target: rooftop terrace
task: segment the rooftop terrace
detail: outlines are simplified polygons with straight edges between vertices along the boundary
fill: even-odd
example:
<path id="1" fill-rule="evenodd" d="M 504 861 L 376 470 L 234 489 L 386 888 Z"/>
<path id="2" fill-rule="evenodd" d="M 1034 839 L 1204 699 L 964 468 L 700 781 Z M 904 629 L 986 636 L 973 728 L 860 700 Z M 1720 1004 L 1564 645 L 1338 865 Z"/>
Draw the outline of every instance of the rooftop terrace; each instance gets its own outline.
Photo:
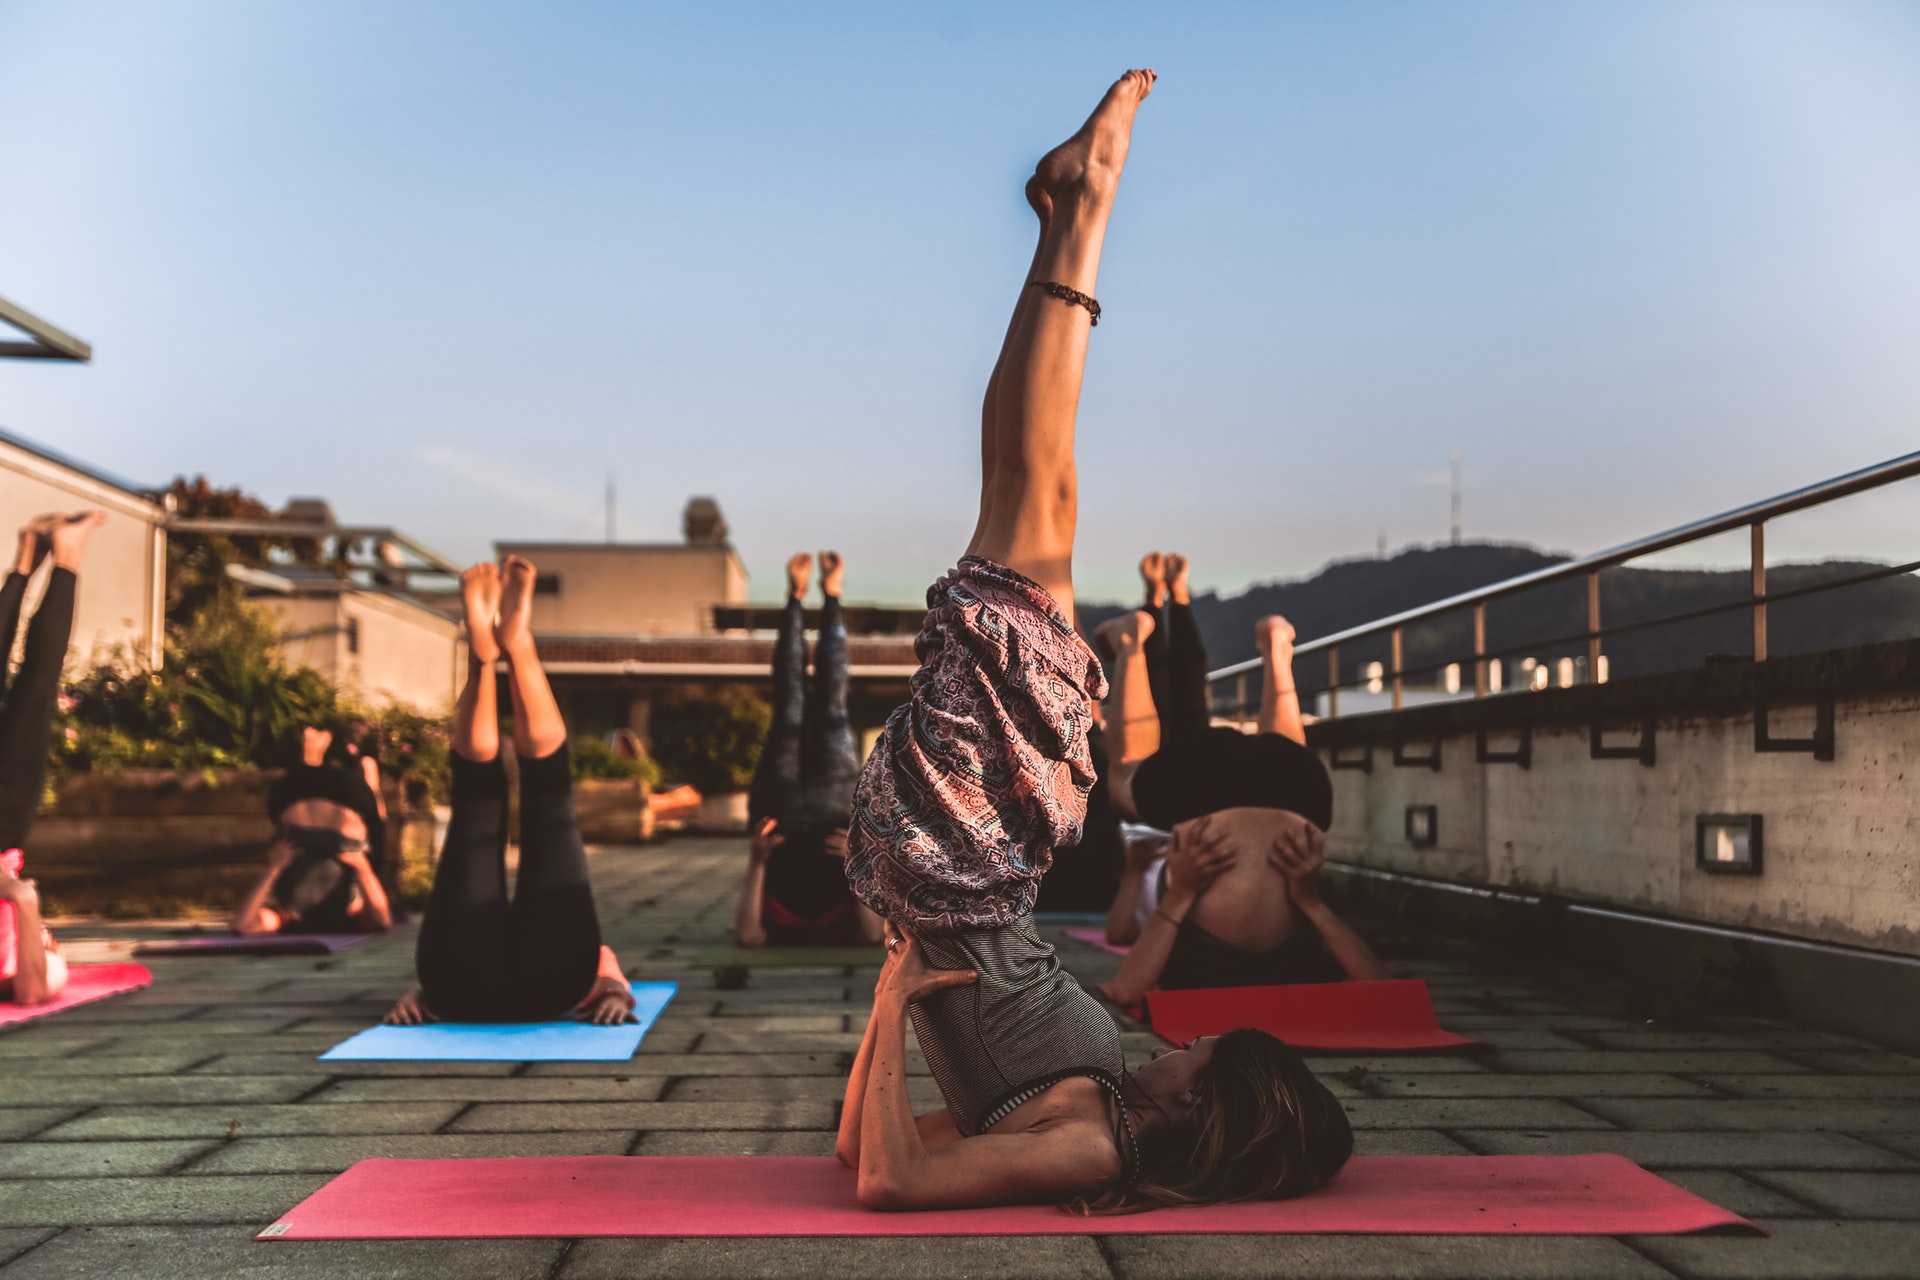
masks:
<path id="1" fill-rule="evenodd" d="M 358 1158 L 582 1154 L 829 1154 L 843 1078 L 870 1000 L 872 971 L 846 967 L 754 968 L 744 990 L 718 989 L 710 948 L 725 945 L 741 853 L 738 840 L 682 839 L 658 846 L 600 850 L 593 861 L 605 932 L 638 977 L 676 979 L 682 989 L 629 1063 L 317 1063 L 315 1055 L 377 1019 L 410 976 L 411 938 L 385 938 L 332 957 L 156 959 L 152 988 L 0 1032 L 7 1081 L 0 1120 L 0 1278 L 172 1276 L 675 1277 L 815 1276 L 1176 1277 L 1920 1277 L 1920 1059 L 1774 1020 L 1676 1011 L 1665 994 L 1505 962 L 1496 952 L 1447 939 L 1375 935 L 1397 973 L 1427 979 L 1445 1024 L 1490 1046 L 1469 1055 L 1320 1057 L 1314 1066 L 1348 1104 L 1362 1153 L 1620 1153 L 1765 1226 L 1772 1237 L 1099 1236 L 770 1240 L 579 1240 L 255 1243 L 253 1234 Z M 61 930 L 84 961 L 122 953 L 140 928 L 78 924 Z M 1110 973 L 1114 957 L 1057 936 L 1068 965 L 1089 983 Z M 1143 1057 L 1158 1040 L 1141 1030 L 1125 1037 L 1129 1054 Z"/>

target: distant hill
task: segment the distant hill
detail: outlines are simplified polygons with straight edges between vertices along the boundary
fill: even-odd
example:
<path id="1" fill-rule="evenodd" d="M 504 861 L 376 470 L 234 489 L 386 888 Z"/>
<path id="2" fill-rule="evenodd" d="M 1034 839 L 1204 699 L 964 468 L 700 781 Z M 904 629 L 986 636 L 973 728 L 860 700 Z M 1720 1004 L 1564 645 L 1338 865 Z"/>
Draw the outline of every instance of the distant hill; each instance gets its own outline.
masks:
<path id="1" fill-rule="evenodd" d="M 1237 595 L 1204 594 L 1194 599 L 1195 614 L 1214 668 L 1254 657 L 1253 623 L 1267 614 L 1285 614 L 1305 641 L 1564 561 L 1568 558 L 1513 544 L 1473 543 L 1408 549 L 1389 558 L 1334 561 L 1309 578 L 1256 585 Z M 1920 636 L 1920 578 L 1899 575 L 1769 605 L 1769 648 L 1773 656 Z M 1747 570 L 1701 571 L 1621 568 L 1600 575 L 1603 628 L 1675 615 L 1747 598 Z M 1751 622 L 1745 608 L 1607 637 L 1604 643 L 1612 678 L 1698 666 L 1712 654 L 1747 655 L 1751 650 Z M 1488 648 L 1495 652 L 1516 647 L 1541 660 L 1585 654 L 1584 640 L 1564 640 L 1585 632 L 1585 582 L 1577 579 L 1495 602 L 1488 606 Z M 1407 668 L 1471 658 L 1471 610 L 1457 610 L 1406 632 L 1403 657 Z M 1767 577 L 1770 595 L 1860 576 L 1879 567 L 1871 562 L 1837 561 L 1772 567 Z M 1342 648 L 1342 673 L 1357 673 L 1365 662 L 1388 660 L 1388 641 L 1385 636 Z M 1089 629 L 1130 605 L 1086 602 L 1078 610 Z M 1324 667 L 1312 662 L 1297 672 L 1304 690 L 1324 686 Z"/>

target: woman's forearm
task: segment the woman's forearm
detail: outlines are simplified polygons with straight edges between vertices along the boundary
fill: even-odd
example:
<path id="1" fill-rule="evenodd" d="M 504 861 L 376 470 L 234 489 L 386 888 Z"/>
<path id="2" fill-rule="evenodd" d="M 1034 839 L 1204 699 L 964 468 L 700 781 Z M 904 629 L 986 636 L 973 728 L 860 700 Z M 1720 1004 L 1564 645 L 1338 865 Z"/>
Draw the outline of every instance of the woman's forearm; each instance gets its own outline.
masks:
<path id="1" fill-rule="evenodd" d="M 1180 922 L 1184 920 L 1196 898 L 1192 895 L 1170 890 L 1131 946 L 1118 974 L 1104 989 L 1110 997 L 1122 1005 L 1131 1006 L 1138 1004 L 1157 983 L 1177 936 Z"/>
<path id="2" fill-rule="evenodd" d="M 358 883 L 365 900 L 367 919 L 373 931 L 383 931 L 391 927 L 392 921 L 391 906 L 379 877 L 368 864 L 355 868 Z"/>
<path id="3" fill-rule="evenodd" d="M 1144 889 L 1146 873 L 1127 867 L 1123 872 L 1115 898 L 1106 915 L 1104 936 L 1111 945 L 1129 945 L 1137 940 L 1141 929 L 1136 917 L 1140 899 Z"/>
<path id="4" fill-rule="evenodd" d="M 1380 980 L 1389 977 L 1388 973 L 1367 944 L 1323 901 L 1316 899 L 1311 904 L 1302 906 L 1301 911 L 1315 927 L 1331 953 L 1342 966 L 1350 980 L 1363 981 Z"/>
<path id="5" fill-rule="evenodd" d="M 863 1203 L 889 1204 L 911 1196 L 915 1173 L 928 1156 L 912 1111 L 906 1067 L 905 1028 L 907 1013 L 903 1001 L 878 1000 L 869 1023 L 871 1049 L 865 1085 L 857 1166 Z"/>
<path id="6" fill-rule="evenodd" d="M 845 1166 L 858 1170 L 859 1166 L 865 1098 L 872 1059 L 874 1042 L 880 1020 L 876 1014 L 869 1014 L 862 1041 L 850 1071 L 844 1096 L 835 1154 Z"/>
<path id="7" fill-rule="evenodd" d="M 764 901 L 766 870 L 764 861 L 756 858 L 750 860 L 737 904 L 734 928 L 737 943 L 748 948 L 765 945 L 767 938 L 764 922 Z"/>
<path id="8" fill-rule="evenodd" d="M 261 878 L 251 890 L 233 916 L 230 927 L 235 934 L 248 935 L 267 931 L 261 920 L 262 909 L 280 869 L 270 865 Z"/>

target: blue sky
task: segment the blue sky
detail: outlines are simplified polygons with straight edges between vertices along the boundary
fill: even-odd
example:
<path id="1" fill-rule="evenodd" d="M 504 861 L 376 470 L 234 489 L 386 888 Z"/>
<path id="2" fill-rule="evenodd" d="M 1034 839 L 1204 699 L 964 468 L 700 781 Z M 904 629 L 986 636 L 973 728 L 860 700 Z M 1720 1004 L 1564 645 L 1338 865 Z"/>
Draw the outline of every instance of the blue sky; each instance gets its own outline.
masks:
<path id="1" fill-rule="evenodd" d="M 143 481 L 199 472 L 272 500 L 318 492 L 349 518 L 392 523 L 459 558 L 484 555 L 491 538 L 600 537 L 605 475 L 617 476 L 621 536 L 673 539 L 688 494 L 718 495 L 764 599 L 790 549 L 837 545 L 850 556 L 850 596 L 909 600 L 962 549 L 975 504 L 977 403 L 1031 246 L 1021 180 L 1127 65 L 1154 65 L 1163 79 L 1142 113 L 1108 248 L 1081 422 L 1081 595 L 1131 593 L 1131 564 L 1147 546 L 1188 551 L 1201 583 L 1232 589 L 1375 548 L 1447 537 L 1447 453 L 1465 454 L 1466 533 L 1582 552 L 1916 448 L 1920 418 L 1920 6 L 1888 3 L 746 4 L 0 3 L 0 292 L 96 344 L 91 367 L 0 362 L 0 425 Z M 1912 554 L 1910 491 L 1777 530 L 1776 554 Z"/>

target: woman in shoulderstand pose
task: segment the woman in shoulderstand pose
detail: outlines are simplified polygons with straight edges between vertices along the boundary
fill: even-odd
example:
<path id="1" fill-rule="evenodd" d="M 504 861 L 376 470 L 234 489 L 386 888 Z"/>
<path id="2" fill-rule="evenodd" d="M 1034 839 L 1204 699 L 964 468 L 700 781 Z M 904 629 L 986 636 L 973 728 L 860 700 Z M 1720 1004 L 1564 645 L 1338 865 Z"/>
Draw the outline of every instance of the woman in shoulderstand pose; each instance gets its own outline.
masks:
<path id="1" fill-rule="evenodd" d="M 508 556 L 503 568 L 487 562 L 465 571 L 461 587 L 471 659 L 451 738 L 451 814 L 416 950 L 417 984 L 392 1008 L 385 1021 L 406 1026 L 436 1019 L 464 1022 L 543 1022 L 572 1015 L 602 1025 L 628 1021 L 635 1002 L 616 955 L 602 941 L 572 790 L 566 726 L 539 660 L 530 627 L 535 567 L 523 558 Z M 495 665 L 503 657 L 507 660 L 521 795 L 521 850 L 513 900 L 508 902 L 505 861 L 509 811 L 508 778 L 500 753 Z"/>
<path id="2" fill-rule="evenodd" d="M 1052 1201 L 1098 1211 L 1298 1195 L 1325 1183 L 1343 1166 L 1353 1142 L 1345 1112 L 1294 1053 L 1268 1034 L 1242 1029 L 1162 1052 L 1129 1074 L 1112 1017 L 1063 970 L 1032 922 L 1032 899 L 1054 849 L 1077 840 L 1094 774 L 1086 737 L 1105 684 L 1095 657 L 1072 628 L 1071 556 L 1077 511 L 1073 437 L 1101 248 L 1137 108 L 1155 83 L 1153 71 L 1130 71 L 1113 85 L 1080 132 L 1042 159 L 1026 193 L 1041 222 L 1040 239 L 985 396 L 980 520 L 960 565 L 932 588 L 911 701 L 893 713 L 856 789 L 847 867 L 856 895 L 887 922 L 888 954 L 847 1090 L 836 1152 L 858 1172 L 858 1198 L 869 1207 L 901 1210 Z M 905 1026 L 910 1021 L 947 1108 L 916 1118 L 907 1094 Z"/>

